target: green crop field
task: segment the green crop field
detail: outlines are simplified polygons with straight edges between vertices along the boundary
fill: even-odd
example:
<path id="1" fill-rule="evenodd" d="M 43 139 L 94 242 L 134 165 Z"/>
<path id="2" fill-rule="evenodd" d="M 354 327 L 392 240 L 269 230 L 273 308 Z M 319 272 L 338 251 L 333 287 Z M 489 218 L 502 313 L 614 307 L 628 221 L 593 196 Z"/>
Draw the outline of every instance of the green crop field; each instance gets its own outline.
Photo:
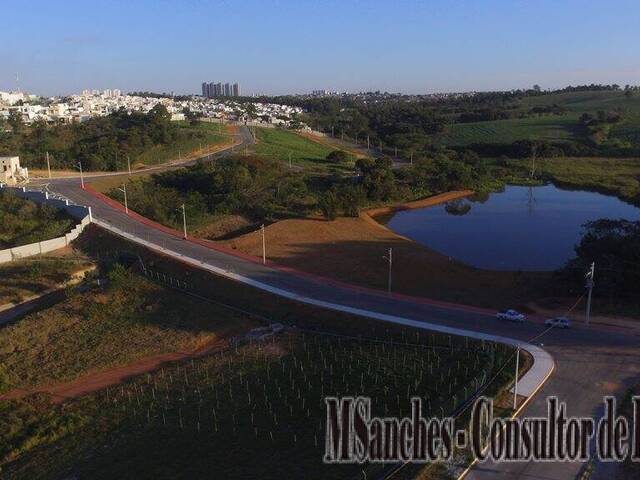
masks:
<path id="1" fill-rule="evenodd" d="M 550 142 L 583 142 L 587 140 L 585 131 L 579 126 L 578 119 L 582 113 L 594 114 L 600 111 L 623 111 L 623 121 L 612 129 L 611 137 L 633 148 L 640 148 L 640 94 L 628 98 L 621 92 L 599 91 L 561 93 L 522 98 L 516 111 L 526 112 L 536 106 L 549 106 L 555 104 L 566 108 L 567 112 L 562 115 L 546 115 L 517 119 L 455 124 L 449 126 L 445 133 L 435 136 L 434 140 L 440 144 L 455 146 L 464 146 L 477 143 L 509 144 L 519 140 L 544 140 Z"/>
<path id="2" fill-rule="evenodd" d="M 463 146 L 475 143 L 511 143 L 518 140 L 542 139 L 553 142 L 574 140 L 578 138 L 577 129 L 577 115 L 565 115 L 563 116 L 553 116 L 530 118 L 454 124 L 448 127 L 448 131 L 436 137 L 438 143 L 455 146 Z"/>
<path id="3" fill-rule="evenodd" d="M 330 147 L 310 140 L 291 131 L 277 128 L 256 128 L 257 143 L 255 147 L 255 154 L 262 155 L 284 162 L 288 164 L 290 158 L 294 168 L 302 168 L 314 171 L 353 171 L 353 163 L 341 164 L 332 163 L 326 160 L 327 155 L 333 151 Z"/>

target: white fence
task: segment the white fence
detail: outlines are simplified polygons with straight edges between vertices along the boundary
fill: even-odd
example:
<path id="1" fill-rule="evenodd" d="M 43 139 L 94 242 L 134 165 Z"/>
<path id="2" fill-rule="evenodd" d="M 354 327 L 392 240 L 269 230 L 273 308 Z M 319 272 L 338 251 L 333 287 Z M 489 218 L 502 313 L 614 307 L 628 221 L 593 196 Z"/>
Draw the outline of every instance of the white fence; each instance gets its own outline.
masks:
<path id="1" fill-rule="evenodd" d="M 51 197 L 47 192 L 35 191 L 29 191 L 24 188 L 10 188 L 0 183 L 0 190 L 4 191 L 8 191 L 20 197 L 42 204 L 46 204 L 58 209 L 63 209 L 70 215 L 80 221 L 76 226 L 63 236 L 29 244 L 3 250 L 0 250 L 0 264 L 9 262 L 24 258 L 47 253 L 64 247 L 68 245 L 79 236 L 87 225 L 92 222 L 91 211 L 90 207 L 81 206 L 70 204 L 68 200 L 63 200 Z"/>

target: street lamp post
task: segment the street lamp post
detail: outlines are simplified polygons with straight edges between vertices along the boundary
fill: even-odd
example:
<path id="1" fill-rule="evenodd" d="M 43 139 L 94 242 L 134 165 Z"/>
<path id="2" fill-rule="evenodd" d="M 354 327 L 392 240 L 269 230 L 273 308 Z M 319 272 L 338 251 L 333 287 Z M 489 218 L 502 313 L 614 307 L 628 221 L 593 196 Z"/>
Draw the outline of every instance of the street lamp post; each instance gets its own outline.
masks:
<path id="1" fill-rule="evenodd" d="M 180 208 L 182 209 L 183 217 L 183 237 L 186 241 L 187 237 L 187 233 L 186 216 L 186 211 L 185 204 L 182 204 Z"/>
<path id="2" fill-rule="evenodd" d="M 46 154 L 46 158 L 48 173 L 48 178 L 51 179 L 51 175 L 50 162 L 49 153 L 47 150 Z"/>
<path id="3" fill-rule="evenodd" d="M 392 289 L 392 248 L 389 248 L 388 252 L 388 256 L 383 256 L 384 259 L 388 260 L 388 293 L 390 296 Z"/>
<path id="4" fill-rule="evenodd" d="M 595 263 L 596 262 L 592 262 L 590 269 L 586 276 L 586 287 L 588 290 L 588 294 L 586 310 L 586 325 L 588 326 L 590 322 L 591 310 L 592 292 L 594 285 Z"/>
<path id="5" fill-rule="evenodd" d="M 261 225 L 262 243 L 262 259 L 263 265 L 266 264 L 266 249 L 265 230 L 265 225 L 263 224 Z"/>
<path id="6" fill-rule="evenodd" d="M 131 176 L 131 168 L 130 157 L 131 156 L 127 155 L 127 159 L 128 171 L 129 176 Z"/>
<path id="7" fill-rule="evenodd" d="M 123 183 L 122 186 L 121 190 L 120 188 L 119 190 L 123 192 L 124 196 L 125 213 L 128 214 L 128 204 L 127 200 L 126 183 Z"/>
<path id="8" fill-rule="evenodd" d="M 78 162 L 77 167 L 79 168 L 81 183 L 81 188 L 84 189 L 85 187 L 83 177 L 83 173 L 82 166 L 81 162 Z"/>

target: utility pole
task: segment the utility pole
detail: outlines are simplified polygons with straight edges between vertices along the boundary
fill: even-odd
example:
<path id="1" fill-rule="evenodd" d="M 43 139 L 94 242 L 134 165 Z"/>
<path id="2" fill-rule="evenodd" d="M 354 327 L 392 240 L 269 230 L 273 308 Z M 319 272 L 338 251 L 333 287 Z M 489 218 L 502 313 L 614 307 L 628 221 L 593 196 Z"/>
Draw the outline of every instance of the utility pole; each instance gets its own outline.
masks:
<path id="1" fill-rule="evenodd" d="M 588 294 L 586 310 L 586 325 L 588 326 L 590 322 L 591 310 L 592 292 L 594 285 L 595 266 L 595 262 L 592 262 L 589 272 L 586 275 L 586 287 L 588 290 Z"/>
<path id="2" fill-rule="evenodd" d="M 130 157 L 131 156 L 127 155 L 128 172 L 129 176 L 131 176 L 131 170 Z"/>
<path id="3" fill-rule="evenodd" d="M 51 173 L 50 164 L 49 153 L 47 150 L 46 154 L 46 158 L 48 173 L 48 177 L 51 181 Z"/>
<path id="4" fill-rule="evenodd" d="M 383 256 L 384 259 L 388 260 L 388 294 L 391 295 L 392 287 L 392 248 L 389 248 L 388 252 L 388 256 Z"/>
<path id="5" fill-rule="evenodd" d="M 368 134 L 367 135 L 367 151 L 369 151 L 370 147 L 370 138 Z"/>
<path id="6" fill-rule="evenodd" d="M 121 189 L 118 189 L 124 193 L 124 197 L 125 213 L 128 214 L 128 206 L 126 188 L 126 183 L 123 183 Z"/>
<path id="7" fill-rule="evenodd" d="M 513 409 L 516 410 L 517 408 L 517 387 L 518 383 L 519 363 L 520 351 L 520 347 L 517 348 L 516 359 L 516 364 L 515 377 L 514 390 Z"/>
<path id="8" fill-rule="evenodd" d="M 334 127 L 332 124 L 331 131 L 331 136 L 334 137 Z"/>
<path id="9" fill-rule="evenodd" d="M 183 215 L 183 237 L 186 241 L 187 237 L 187 233 L 186 216 L 186 211 L 185 204 L 182 204 L 181 207 Z"/>
<path id="10" fill-rule="evenodd" d="M 84 189 L 85 187 L 83 177 L 83 173 L 82 166 L 81 162 L 78 162 L 77 166 L 78 166 L 80 173 L 81 184 L 81 188 Z"/>
<path id="11" fill-rule="evenodd" d="M 266 264 L 266 250 L 265 231 L 265 225 L 263 224 L 261 225 L 262 245 L 262 261 L 263 265 Z"/>

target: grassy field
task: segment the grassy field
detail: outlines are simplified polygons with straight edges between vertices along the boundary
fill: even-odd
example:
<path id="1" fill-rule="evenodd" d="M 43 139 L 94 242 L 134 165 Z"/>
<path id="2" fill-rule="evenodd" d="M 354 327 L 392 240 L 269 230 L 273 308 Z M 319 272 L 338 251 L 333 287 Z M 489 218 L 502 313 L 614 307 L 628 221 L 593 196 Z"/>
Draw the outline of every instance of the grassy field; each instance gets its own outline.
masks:
<path id="1" fill-rule="evenodd" d="M 327 155 L 335 150 L 329 146 L 306 138 L 291 131 L 277 128 L 256 128 L 257 143 L 254 148 L 257 154 L 280 160 L 288 164 L 290 154 L 292 165 L 296 168 L 302 168 L 316 172 L 349 172 L 353 170 L 353 163 L 341 164 L 335 164 L 326 160 Z"/>
<path id="2" fill-rule="evenodd" d="M 4 249 L 50 239 L 64 235 L 75 225 L 73 218 L 62 211 L 24 199 L 5 191 L 0 191 L 0 223 L 2 227 L 0 231 L 0 249 Z"/>
<path id="3" fill-rule="evenodd" d="M 446 145 L 459 146 L 464 146 L 476 143 L 512 143 L 518 140 L 540 139 L 554 142 L 580 139 L 577 133 L 578 115 L 565 115 L 563 116 L 553 116 L 534 118 L 500 120 L 496 121 L 454 124 L 449 126 L 447 132 L 437 137 L 438 142 Z"/>
<path id="4" fill-rule="evenodd" d="M 89 372 L 121 365 L 156 353 L 194 350 L 221 337 L 241 331 L 250 324 L 240 315 L 221 314 L 219 309 L 148 282 L 137 275 L 117 268 L 110 276 L 109 286 L 80 293 L 70 293 L 65 301 L 41 312 L 31 314 L 19 321 L 0 330 L 0 393 L 15 388 L 25 388 L 71 380 Z"/>
<path id="5" fill-rule="evenodd" d="M 483 383 L 498 373 L 486 392 L 496 396 L 510 380 L 515 360 L 512 348 L 379 322 L 300 304 L 260 292 L 154 254 L 91 227 L 80 238 L 87 254 L 103 257 L 141 258 L 153 278 L 175 284 L 177 278 L 192 293 L 208 297 L 207 303 L 149 282 L 143 282 L 118 268 L 106 290 L 94 292 L 82 299 L 75 297 L 37 317 L 28 317 L 10 329 L 0 330 L 0 344 L 15 351 L 1 353 L 0 362 L 10 361 L 5 377 L 15 386 L 70 379 L 84 372 L 103 368 L 164 348 L 186 348 L 223 329 L 257 317 L 299 326 L 262 342 L 243 343 L 215 353 L 171 364 L 118 385 L 55 405 L 43 394 L 0 403 L 0 464 L 3 479 L 76 477 L 83 478 L 193 478 L 211 476 L 223 478 L 309 478 L 353 478 L 366 470 L 370 478 L 380 471 L 378 466 L 327 466 L 322 463 L 326 414 L 322 397 L 329 395 L 370 395 L 375 414 L 408 415 L 408 397 L 419 394 L 425 401 L 426 415 L 450 414 Z M 252 309 L 252 314 L 239 313 L 237 308 Z M 80 309 L 87 314 L 81 318 L 76 314 Z"/>
<path id="6" fill-rule="evenodd" d="M 450 125 L 445 133 L 434 137 L 435 141 L 442 144 L 456 146 L 464 146 L 476 143 L 485 143 L 508 144 L 518 140 L 545 140 L 550 142 L 587 141 L 586 134 L 578 125 L 578 118 L 583 113 L 595 113 L 600 110 L 605 111 L 619 110 L 623 112 L 623 122 L 612 129 L 610 137 L 627 144 L 633 148 L 640 148 L 640 95 L 626 98 L 623 92 L 591 91 L 587 92 L 575 92 L 526 97 L 521 100 L 516 111 L 526 112 L 536 106 L 549 106 L 555 104 L 568 109 L 565 115 L 548 115 L 518 119 L 456 124 Z"/>
<path id="7" fill-rule="evenodd" d="M 191 125 L 187 122 L 176 122 L 180 130 L 184 131 L 185 135 L 180 135 L 185 138 L 187 133 L 197 138 L 187 138 L 171 145 L 156 147 L 148 150 L 133 160 L 132 168 L 139 168 L 145 166 L 158 164 L 173 160 L 180 158 L 189 158 L 194 151 L 201 150 L 223 144 L 227 143 L 231 144 L 232 138 L 227 133 L 224 125 L 210 122 L 200 122 L 195 125 Z M 122 170 L 126 169 L 126 162 L 120 169 Z"/>
<path id="8" fill-rule="evenodd" d="M 418 395 L 424 399 L 424 416 L 440 416 L 450 413 L 503 366 L 508 365 L 490 385 L 489 394 L 495 395 L 509 379 L 514 360 L 512 349 L 485 343 L 470 342 L 465 348 L 434 348 L 429 333 L 416 333 L 410 342 L 399 343 L 305 332 L 291 332 L 257 343 L 247 344 L 191 361 L 174 364 L 116 387 L 68 402 L 63 407 L 50 405 L 37 397 L 4 403 L 0 407 L 0 454 L 6 479 L 31 478 L 57 478 L 63 474 L 91 478 L 203 478 L 212 476 L 229 479 L 260 478 L 353 478 L 364 470 L 371 476 L 381 471 L 376 465 L 327 465 L 322 463 L 326 425 L 325 395 L 364 395 L 372 398 L 373 413 L 377 415 L 409 415 L 409 397 Z"/>
<path id="9" fill-rule="evenodd" d="M 92 266 L 91 262 L 84 258 L 75 254 L 69 250 L 65 249 L 62 254 L 53 254 L 26 259 L 0 265 L 0 305 L 8 303 L 18 303 L 28 297 L 41 293 L 46 290 L 57 287 L 70 280 L 74 273 L 84 270 Z"/>
<path id="10" fill-rule="evenodd" d="M 630 158 L 539 158 L 536 163 L 536 172 L 537 182 L 541 183 L 549 181 L 563 187 L 593 191 L 614 195 L 632 204 L 640 205 L 640 159 Z M 530 160 L 523 160 L 511 159 L 506 162 L 511 175 L 502 179 L 507 183 L 521 184 L 528 182 L 531 165 Z M 493 168 L 503 168 L 496 163 L 493 163 Z"/>

